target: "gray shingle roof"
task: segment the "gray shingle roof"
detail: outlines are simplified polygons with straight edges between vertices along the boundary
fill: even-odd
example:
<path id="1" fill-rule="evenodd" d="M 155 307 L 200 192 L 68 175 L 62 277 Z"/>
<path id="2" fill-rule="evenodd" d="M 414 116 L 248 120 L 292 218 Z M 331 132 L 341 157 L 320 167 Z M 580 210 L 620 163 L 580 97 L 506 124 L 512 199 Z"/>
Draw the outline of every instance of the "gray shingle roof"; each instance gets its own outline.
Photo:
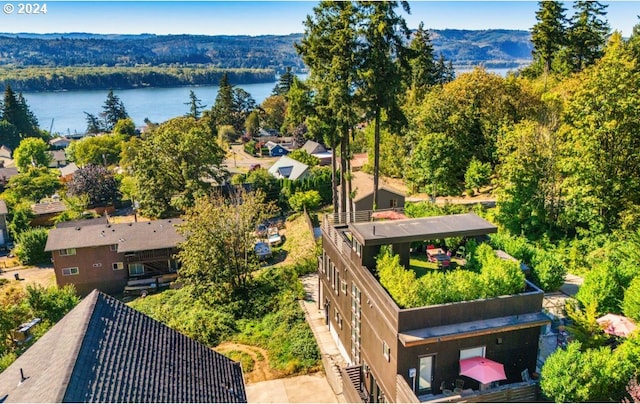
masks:
<path id="1" fill-rule="evenodd" d="M 118 252 L 132 252 L 176 247 L 185 238 L 176 230 L 176 225 L 182 223 L 182 219 L 168 219 L 142 222 L 111 224 L 97 224 L 91 223 L 87 225 L 81 223 L 75 227 L 56 228 L 49 231 L 45 251 L 50 251 L 73 248 L 82 248 L 118 244 Z"/>
<path id="2" fill-rule="evenodd" d="M 307 165 L 286 156 L 281 156 L 267 171 L 272 175 L 277 178 L 287 178 L 293 180 L 301 179 L 306 175 L 309 169 Z"/>
<path id="3" fill-rule="evenodd" d="M 6 398 L 6 402 L 247 402 L 240 365 L 226 357 L 104 294 L 95 290 L 0 375 L 0 397 Z M 20 369 L 28 379 L 20 383 Z"/>

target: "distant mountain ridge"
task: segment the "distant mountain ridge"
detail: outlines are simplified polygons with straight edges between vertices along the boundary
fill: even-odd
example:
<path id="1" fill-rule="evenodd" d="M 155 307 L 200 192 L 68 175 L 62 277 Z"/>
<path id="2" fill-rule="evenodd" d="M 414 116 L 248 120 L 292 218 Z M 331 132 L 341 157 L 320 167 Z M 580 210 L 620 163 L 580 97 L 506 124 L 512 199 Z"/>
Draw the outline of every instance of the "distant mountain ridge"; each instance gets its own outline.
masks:
<path id="1" fill-rule="evenodd" d="M 66 33 L 36 34 L 28 33 L 0 33 L 0 66 L 10 67 L 45 66 L 57 67 L 66 66 L 211 66 L 221 68 L 249 68 L 272 69 L 279 73 L 289 66 L 296 71 L 303 71 L 305 67 L 293 44 L 301 41 L 303 34 L 250 36 L 236 35 L 166 35 L 144 34 L 134 35 L 112 34 Z M 532 47 L 529 31 L 496 29 L 488 30 L 429 30 L 436 55 L 442 54 L 456 66 L 468 66 L 482 64 L 488 67 L 516 67 L 530 62 Z"/>

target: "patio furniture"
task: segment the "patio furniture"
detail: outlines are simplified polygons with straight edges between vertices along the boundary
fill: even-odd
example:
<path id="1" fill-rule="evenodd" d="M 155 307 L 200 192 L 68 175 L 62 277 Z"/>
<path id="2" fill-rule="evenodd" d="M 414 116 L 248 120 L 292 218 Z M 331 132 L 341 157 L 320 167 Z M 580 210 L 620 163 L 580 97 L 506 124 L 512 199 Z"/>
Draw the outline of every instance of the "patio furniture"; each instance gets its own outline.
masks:
<path id="1" fill-rule="evenodd" d="M 500 363 L 480 356 L 468 358 L 459 361 L 460 367 L 460 375 L 466 376 L 478 381 L 482 384 L 488 384 L 500 380 L 507 380 L 504 369 L 504 365 Z"/>
<path id="2" fill-rule="evenodd" d="M 460 246 L 456 251 L 456 252 L 454 256 L 455 258 L 464 259 L 465 259 L 466 255 L 466 249 L 464 246 Z"/>
<path id="3" fill-rule="evenodd" d="M 464 389 L 464 380 L 462 379 L 456 379 L 455 382 L 455 387 L 453 391 L 457 394 L 462 394 L 462 393 Z"/>

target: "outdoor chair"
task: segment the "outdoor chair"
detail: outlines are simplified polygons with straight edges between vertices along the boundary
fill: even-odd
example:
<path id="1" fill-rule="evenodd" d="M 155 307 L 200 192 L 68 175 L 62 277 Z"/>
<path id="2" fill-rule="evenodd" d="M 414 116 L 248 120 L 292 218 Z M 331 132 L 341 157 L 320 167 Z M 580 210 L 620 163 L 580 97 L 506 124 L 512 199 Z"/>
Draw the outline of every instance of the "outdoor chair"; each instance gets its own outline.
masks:
<path id="1" fill-rule="evenodd" d="M 466 254 L 466 250 L 464 246 L 460 246 L 456 251 L 455 256 L 455 258 L 462 259 L 464 259 Z"/>
<path id="2" fill-rule="evenodd" d="M 455 386 L 454 390 L 453 390 L 455 394 L 460 394 L 463 392 L 464 388 L 464 380 L 462 379 L 456 379 L 455 382 Z"/>

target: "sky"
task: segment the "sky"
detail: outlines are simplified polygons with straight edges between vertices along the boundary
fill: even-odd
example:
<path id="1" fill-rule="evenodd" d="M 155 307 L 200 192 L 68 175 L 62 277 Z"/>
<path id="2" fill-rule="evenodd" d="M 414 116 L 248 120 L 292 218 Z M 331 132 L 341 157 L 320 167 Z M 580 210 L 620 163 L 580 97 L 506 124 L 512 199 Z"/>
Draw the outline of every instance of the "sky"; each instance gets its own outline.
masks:
<path id="1" fill-rule="evenodd" d="M 175 34 L 231 35 L 281 35 L 304 32 L 303 22 L 307 15 L 311 14 L 316 1 L 167 1 L 45 1 L 33 2 L 0 0 L 3 10 L 0 14 L 0 33 L 57 33 L 80 32 L 107 34 L 130 34 L 151 33 L 160 35 Z M 513 29 L 528 30 L 536 23 L 535 14 L 539 4 L 534 1 L 479 1 L 410 1 L 412 15 L 404 15 L 410 29 L 416 28 L 421 21 L 430 29 Z M 607 19 L 612 29 L 622 32 L 623 36 L 628 37 L 640 14 L 640 1 L 612 1 L 603 3 L 608 4 Z M 34 10 L 37 4 L 46 6 L 46 13 L 28 14 L 27 4 Z M 564 5 L 570 12 L 572 3 L 568 2 Z"/>

